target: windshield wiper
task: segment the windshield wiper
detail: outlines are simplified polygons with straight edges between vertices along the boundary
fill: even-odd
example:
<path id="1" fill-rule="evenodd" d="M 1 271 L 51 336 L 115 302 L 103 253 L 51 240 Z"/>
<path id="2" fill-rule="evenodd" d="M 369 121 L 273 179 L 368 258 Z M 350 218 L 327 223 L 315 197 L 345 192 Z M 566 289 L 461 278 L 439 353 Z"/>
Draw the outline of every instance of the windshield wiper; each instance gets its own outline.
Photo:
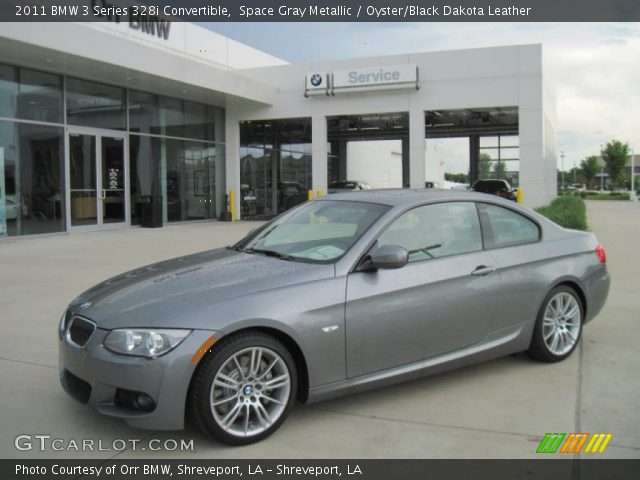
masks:
<path id="1" fill-rule="evenodd" d="M 250 253 L 260 253 L 269 256 L 275 257 L 284 260 L 288 261 L 292 261 L 296 260 L 296 257 L 273 250 L 267 249 L 260 249 L 250 248 L 243 251 Z"/>

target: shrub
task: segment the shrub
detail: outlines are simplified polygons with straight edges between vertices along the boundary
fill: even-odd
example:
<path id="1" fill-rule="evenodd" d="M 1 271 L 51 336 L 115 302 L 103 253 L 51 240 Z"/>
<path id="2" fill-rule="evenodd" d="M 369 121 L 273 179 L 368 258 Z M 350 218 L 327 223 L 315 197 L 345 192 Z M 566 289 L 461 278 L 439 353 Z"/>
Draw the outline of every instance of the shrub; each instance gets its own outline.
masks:
<path id="1" fill-rule="evenodd" d="M 549 205 L 537 208 L 536 211 L 559 225 L 568 228 L 582 230 L 587 230 L 586 207 L 584 200 L 578 196 L 563 196 L 557 198 Z"/>
<path id="2" fill-rule="evenodd" d="M 586 199 L 591 200 L 629 200 L 629 192 L 609 192 L 605 193 L 595 192 L 588 192 Z"/>

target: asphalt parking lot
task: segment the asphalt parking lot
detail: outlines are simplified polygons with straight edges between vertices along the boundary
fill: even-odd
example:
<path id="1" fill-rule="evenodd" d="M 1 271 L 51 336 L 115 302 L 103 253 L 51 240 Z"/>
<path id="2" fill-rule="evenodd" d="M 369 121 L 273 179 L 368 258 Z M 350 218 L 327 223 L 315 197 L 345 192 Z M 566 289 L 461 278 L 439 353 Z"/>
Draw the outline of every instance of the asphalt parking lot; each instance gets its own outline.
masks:
<path id="1" fill-rule="evenodd" d="M 177 457 L 204 458 L 531 458 L 545 432 L 610 432 L 614 435 L 604 457 L 609 458 L 640 458 L 640 374 L 640 258 L 637 247 L 640 236 L 640 202 L 588 202 L 589 224 L 606 248 L 613 281 L 608 303 L 602 313 L 586 329 L 579 350 L 562 364 L 542 365 L 521 354 L 392 387 L 309 406 L 297 406 L 277 434 L 258 444 L 236 449 L 215 443 L 191 428 L 183 432 L 160 432 L 137 430 L 116 419 L 106 418 L 68 398 L 58 383 L 56 324 L 67 303 L 80 292 L 109 276 L 158 260 L 229 244 L 256 225 L 250 222 L 181 224 L 161 229 L 129 229 L 0 241 L 0 455 L 4 458 L 82 457 L 93 458 Z M 114 439 L 193 439 L 194 451 L 107 450 L 88 452 L 18 451 L 13 442 L 19 434 L 42 434 L 65 440 L 92 439 L 112 448 Z"/>

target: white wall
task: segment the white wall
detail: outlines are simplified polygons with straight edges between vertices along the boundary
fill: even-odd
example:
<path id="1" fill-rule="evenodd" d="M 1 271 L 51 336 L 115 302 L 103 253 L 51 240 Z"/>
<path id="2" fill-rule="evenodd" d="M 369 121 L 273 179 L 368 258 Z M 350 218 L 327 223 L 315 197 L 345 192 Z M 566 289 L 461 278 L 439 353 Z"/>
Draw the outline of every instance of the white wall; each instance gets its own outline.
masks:
<path id="1" fill-rule="evenodd" d="M 402 148 L 401 141 L 393 140 L 385 141 L 353 141 L 347 143 L 347 180 L 357 180 L 367 182 L 372 189 L 383 188 L 402 188 Z"/>
<path id="2" fill-rule="evenodd" d="M 347 143 L 347 179 L 365 181 L 373 188 L 403 188 L 402 161 L 402 145 L 400 140 L 384 140 L 382 141 L 352 141 Z M 424 181 L 428 181 L 444 183 L 447 149 L 438 148 L 438 142 L 425 142 L 425 176 Z"/>
<path id="3" fill-rule="evenodd" d="M 286 64 L 282 60 L 192 24 L 183 22 L 171 22 L 168 40 L 129 27 L 129 23 L 99 22 L 5 22 L 0 29 L 0 40 L 3 44 L 1 61 L 6 62 L 153 92 L 223 106 L 236 98 L 249 102 L 271 103 L 274 99 L 277 87 L 266 84 L 262 79 L 235 73 L 248 66 L 261 67 Z"/>
<path id="4" fill-rule="evenodd" d="M 171 22 L 168 38 L 164 39 L 157 36 L 147 34 L 129 27 L 129 22 L 125 21 L 119 23 L 111 22 L 88 22 L 81 24 L 87 27 L 106 32 L 116 37 L 125 38 L 130 42 L 142 43 L 151 48 L 165 50 L 198 61 L 213 63 L 220 67 L 228 69 L 240 69 L 264 67 L 289 64 L 288 62 L 249 46 L 223 36 L 217 33 L 195 24 L 187 22 Z"/>

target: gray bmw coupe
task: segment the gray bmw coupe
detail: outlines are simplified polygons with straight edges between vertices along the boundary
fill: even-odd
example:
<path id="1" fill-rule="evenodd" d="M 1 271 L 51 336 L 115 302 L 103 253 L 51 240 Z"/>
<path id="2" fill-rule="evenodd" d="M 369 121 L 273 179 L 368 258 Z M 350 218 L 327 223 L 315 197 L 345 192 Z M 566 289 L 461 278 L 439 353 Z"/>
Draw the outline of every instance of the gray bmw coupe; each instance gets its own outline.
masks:
<path id="1" fill-rule="evenodd" d="M 583 327 L 601 311 L 610 287 L 605 252 L 593 234 L 564 229 L 528 209 L 488 194 L 453 191 L 387 190 L 337 194 L 296 207 L 261 227 L 233 246 L 165 261 L 125 273 L 95 286 L 75 299 L 61 318 L 59 328 L 59 367 L 63 387 L 72 397 L 108 415 L 119 417 L 138 428 L 181 429 L 187 414 L 208 434 L 230 444 L 245 444 L 263 439 L 280 427 L 295 400 L 312 402 L 442 371 L 520 351 L 546 363 L 563 360 L 577 347 Z"/>

